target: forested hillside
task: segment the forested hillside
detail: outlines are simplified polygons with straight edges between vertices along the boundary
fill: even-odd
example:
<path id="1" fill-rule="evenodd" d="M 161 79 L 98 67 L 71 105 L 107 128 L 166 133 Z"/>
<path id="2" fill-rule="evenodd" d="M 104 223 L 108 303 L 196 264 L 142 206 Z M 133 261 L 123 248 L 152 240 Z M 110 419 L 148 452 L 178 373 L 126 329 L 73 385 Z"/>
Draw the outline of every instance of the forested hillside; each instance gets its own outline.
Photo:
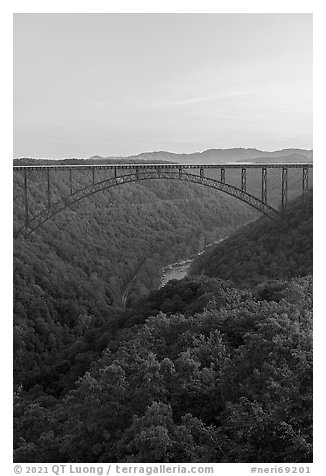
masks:
<path id="1" fill-rule="evenodd" d="M 21 384 L 15 391 L 14 436 L 15 462 L 309 462 L 312 458 L 312 203 L 310 196 L 308 213 L 298 200 L 289 206 L 287 228 L 261 218 L 202 257 L 199 271 L 215 273 L 219 277 L 192 276 L 178 282 L 172 282 L 134 303 L 125 311 L 117 310 L 108 302 L 97 321 L 75 318 L 69 325 L 59 320 L 68 317 L 74 304 L 87 306 L 84 301 L 92 299 L 94 314 L 101 303 L 102 292 L 100 286 L 86 287 L 68 289 L 69 303 L 54 320 L 51 308 L 45 321 L 45 307 L 33 315 L 32 304 L 28 315 L 19 314 L 22 335 L 16 335 L 22 359 L 30 352 L 37 371 L 20 374 Z M 31 241 L 23 241 L 26 259 L 21 262 L 21 276 L 30 276 L 29 284 L 18 283 L 25 293 L 20 312 L 26 309 L 28 287 L 43 288 L 35 278 L 38 266 L 32 266 L 37 246 L 51 246 L 41 231 Z M 31 351 L 23 333 L 26 323 L 31 337 L 51 334 L 46 324 L 53 321 L 70 335 L 56 347 L 48 349 L 39 337 Z M 242 273 L 237 267 L 239 262 L 249 267 L 263 256 L 266 264 L 250 277 L 254 267 Z M 72 248 L 78 257 L 78 240 L 82 240 L 84 253 L 90 252 L 84 233 L 74 236 Z M 225 256 L 228 274 L 220 275 L 219 258 Z M 48 279 L 54 293 L 61 282 Z M 64 221 L 64 238 L 69 241 L 68 225 Z M 49 258 L 39 256 L 39 265 Z M 72 270 L 80 262 L 70 261 Z M 148 190 L 152 199 L 158 191 Z M 18 359 L 18 367 L 23 369 L 23 361 Z M 54 258 L 48 272 L 55 268 Z M 69 253 L 60 263 L 69 261 Z M 59 292 L 56 303 L 63 301 Z M 181 217 L 188 217 L 186 207 Z M 166 192 L 171 199 L 172 189 Z M 173 209 L 169 200 L 169 211 Z"/>
<path id="2" fill-rule="evenodd" d="M 252 218 L 256 213 L 239 202 L 201 187 L 167 181 L 157 182 L 131 184 L 97 194 L 60 213 L 54 221 L 49 221 L 26 239 L 22 236 L 14 240 L 14 297 L 15 381 L 26 383 L 33 375 L 38 375 L 44 358 L 83 335 L 89 327 L 93 328 L 113 319 L 122 307 L 122 297 L 131 280 L 137 275 L 128 294 L 127 304 L 131 304 L 159 285 L 161 266 L 191 255 L 201 250 L 205 244 L 227 234 L 238 225 Z M 38 172 L 29 172 L 29 207 L 34 213 L 46 204 L 46 177 Z M 14 194 L 14 228 L 18 229 L 24 220 L 23 199 L 23 176 L 15 173 Z M 66 175 L 59 173 L 52 177 L 51 186 L 52 199 L 56 200 L 61 194 L 68 193 L 69 184 Z M 75 171 L 74 184 L 78 186 L 90 177 Z"/>
<path id="3" fill-rule="evenodd" d="M 198 257 L 194 262 L 190 270 L 190 275 L 202 274 L 213 277 L 218 277 L 231 280 L 238 285 L 251 286 L 261 282 L 268 278 L 276 279 L 278 278 L 285 279 L 295 276 L 304 276 L 312 273 L 312 252 L 313 226 L 312 203 L 312 192 L 310 192 L 307 203 L 303 209 L 301 196 L 289 204 L 287 222 L 282 226 L 264 217 L 238 231 L 216 247 L 211 247 L 210 251 Z"/>
<path id="4" fill-rule="evenodd" d="M 205 309 L 193 315 L 161 313 L 147 319 L 144 325 L 123 330 L 108 344 L 101 357 L 62 400 L 42 392 L 39 385 L 26 394 L 21 389 L 15 395 L 15 461 L 36 462 L 104 462 L 306 462 L 312 459 L 311 408 L 312 403 L 311 386 L 311 282 L 307 277 L 282 283 L 284 299 L 278 301 L 257 299 L 253 293 L 239 290 L 218 280 L 214 280 L 215 289 Z M 183 286 L 183 295 L 191 298 L 194 281 L 187 280 Z M 199 281 L 203 287 L 207 279 Z"/>

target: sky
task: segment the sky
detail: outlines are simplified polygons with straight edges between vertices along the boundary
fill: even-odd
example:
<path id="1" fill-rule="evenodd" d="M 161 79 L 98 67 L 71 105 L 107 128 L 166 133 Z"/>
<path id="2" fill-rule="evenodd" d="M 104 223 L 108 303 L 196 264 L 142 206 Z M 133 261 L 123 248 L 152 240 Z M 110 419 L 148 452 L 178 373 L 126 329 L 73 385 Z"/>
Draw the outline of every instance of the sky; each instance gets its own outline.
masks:
<path id="1" fill-rule="evenodd" d="M 216 13 L 200 14 L 66 14 L 20 14 L 14 14 L 14 157 L 46 157 L 50 158 L 104 156 L 125 156 L 148 151 L 194 152 L 213 148 L 254 147 L 265 150 L 277 150 L 290 147 L 312 149 L 312 14 L 220 14 Z"/>

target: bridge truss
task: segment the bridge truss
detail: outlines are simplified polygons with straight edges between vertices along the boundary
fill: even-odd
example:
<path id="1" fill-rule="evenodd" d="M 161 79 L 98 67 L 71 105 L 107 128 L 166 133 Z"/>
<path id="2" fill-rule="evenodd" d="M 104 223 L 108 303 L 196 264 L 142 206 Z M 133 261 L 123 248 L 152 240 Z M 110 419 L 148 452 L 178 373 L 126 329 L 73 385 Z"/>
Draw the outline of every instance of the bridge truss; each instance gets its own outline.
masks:
<path id="1" fill-rule="evenodd" d="M 153 179 L 178 180 L 197 184 L 221 191 L 246 203 L 272 219 L 282 221 L 286 219 L 286 209 L 288 197 L 288 169 L 294 168 L 302 170 L 302 202 L 306 203 L 309 181 L 308 171 L 312 168 L 312 163 L 250 164 L 229 164 L 221 165 L 167 164 L 132 164 L 110 165 L 50 165 L 14 166 L 14 172 L 23 173 L 24 181 L 24 206 L 25 216 L 24 225 L 16 232 L 16 237 L 21 234 L 26 237 L 43 224 L 63 210 L 85 198 L 110 188 L 120 186 L 124 184 Z M 31 215 L 29 208 L 29 174 L 31 170 L 46 173 L 46 203 L 39 213 Z M 268 169 L 281 169 L 281 206 L 279 210 L 268 204 Z M 51 178 L 53 173 L 58 170 L 64 170 L 69 176 L 69 193 L 58 200 L 53 200 L 51 190 Z M 256 195 L 247 192 L 247 173 L 248 169 L 257 169 L 261 171 L 261 191 Z M 73 176 L 76 170 L 81 171 L 86 174 L 91 174 L 90 184 L 74 190 L 74 183 Z M 240 185 L 236 186 L 226 181 L 226 169 L 238 169 L 240 173 Z M 103 180 L 96 180 L 97 170 L 107 170 L 111 175 Z M 217 178 L 208 177 L 207 172 L 212 169 L 217 170 Z"/>

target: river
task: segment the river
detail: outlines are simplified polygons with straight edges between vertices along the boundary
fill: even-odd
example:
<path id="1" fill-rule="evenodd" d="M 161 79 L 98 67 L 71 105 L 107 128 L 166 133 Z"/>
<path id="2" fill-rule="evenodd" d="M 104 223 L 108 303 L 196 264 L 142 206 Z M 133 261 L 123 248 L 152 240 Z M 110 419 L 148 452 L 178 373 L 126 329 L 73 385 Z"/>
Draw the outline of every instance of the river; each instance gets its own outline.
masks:
<path id="1" fill-rule="evenodd" d="M 180 280 L 187 276 L 189 270 L 192 263 L 197 256 L 199 256 L 207 250 L 207 248 L 224 241 L 228 237 L 224 237 L 212 243 L 205 245 L 205 248 L 201 251 L 188 260 L 184 260 L 170 264 L 162 268 L 162 271 L 160 288 L 166 285 L 169 281 L 174 280 Z"/>

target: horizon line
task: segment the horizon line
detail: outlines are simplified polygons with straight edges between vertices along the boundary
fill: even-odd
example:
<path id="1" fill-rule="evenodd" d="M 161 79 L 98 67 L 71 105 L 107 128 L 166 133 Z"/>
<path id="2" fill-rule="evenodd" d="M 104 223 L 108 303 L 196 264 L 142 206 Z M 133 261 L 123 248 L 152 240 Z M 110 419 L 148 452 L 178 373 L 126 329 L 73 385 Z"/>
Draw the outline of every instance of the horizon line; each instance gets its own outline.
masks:
<path id="1" fill-rule="evenodd" d="M 105 156 L 97 154 L 91 156 L 77 157 L 72 156 L 55 158 L 51 157 L 35 157 L 27 156 L 13 157 L 13 160 L 31 159 L 38 160 L 72 160 L 70 159 L 79 160 L 85 160 L 90 159 L 94 157 L 115 159 L 125 159 L 139 156 L 145 154 L 152 154 L 165 153 L 175 155 L 185 155 L 202 154 L 209 151 L 218 151 L 243 150 L 256 150 L 260 152 L 267 153 L 279 152 L 291 150 L 298 150 L 308 152 L 313 152 L 313 148 L 308 149 L 299 147 L 288 147 L 280 149 L 270 150 L 259 149 L 255 147 L 231 147 L 227 148 L 213 148 L 205 149 L 201 151 L 185 152 L 173 152 L 166 150 L 158 150 L 146 151 L 129 155 L 109 155 Z"/>

